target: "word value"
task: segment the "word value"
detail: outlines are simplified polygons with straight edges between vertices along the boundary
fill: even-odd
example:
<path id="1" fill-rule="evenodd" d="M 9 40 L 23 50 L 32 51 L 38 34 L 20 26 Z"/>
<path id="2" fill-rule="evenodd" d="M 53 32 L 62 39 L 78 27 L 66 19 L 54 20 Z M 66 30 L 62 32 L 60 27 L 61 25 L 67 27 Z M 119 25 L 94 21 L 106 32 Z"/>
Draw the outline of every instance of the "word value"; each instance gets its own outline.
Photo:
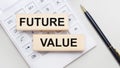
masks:
<path id="1" fill-rule="evenodd" d="M 76 42 L 77 44 L 77 38 L 68 38 L 66 39 L 64 38 L 60 40 L 57 38 L 54 39 L 54 40 L 51 38 L 45 38 L 43 41 L 43 38 L 40 38 L 40 42 L 41 42 L 43 47 L 51 47 L 49 46 L 56 47 L 71 47 L 69 46 L 73 47 L 77 47 Z M 61 41 L 61 44 L 59 44 L 59 41 Z"/>

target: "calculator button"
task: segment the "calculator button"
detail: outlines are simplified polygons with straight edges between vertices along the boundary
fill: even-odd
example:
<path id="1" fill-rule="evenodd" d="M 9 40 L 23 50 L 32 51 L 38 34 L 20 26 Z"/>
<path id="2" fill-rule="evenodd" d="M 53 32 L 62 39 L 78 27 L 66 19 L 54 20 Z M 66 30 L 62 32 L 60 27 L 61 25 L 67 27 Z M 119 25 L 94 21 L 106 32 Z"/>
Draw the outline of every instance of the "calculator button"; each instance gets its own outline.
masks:
<path id="1" fill-rule="evenodd" d="M 76 22 L 76 25 L 72 26 L 73 27 L 69 29 L 70 34 L 83 34 L 83 32 L 82 28 L 80 28 L 79 24 L 78 26 Z"/>
<path id="2" fill-rule="evenodd" d="M 46 0 L 39 0 L 40 3 L 45 3 Z"/>
<path id="3" fill-rule="evenodd" d="M 50 4 L 49 4 L 44 7 L 43 8 L 42 13 L 53 13 L 54 11 L 54 7 Z"/>
<path id="4" fill-rule="evenodd" d="M 39 59 L 41 55 L 39 53 L 35 52 L 34 52 L 28 56 L 30 57 L 29 58 L 33 61 L 35 61 L 35 59 Z"/>
<path id="5" fill-rule="evenodd" d="M 12 16 L 8 18 L 7 18 L 5 22 L 6 29 L 7 28 L 9 28 L 10 29 L 16 25 L 15 20 L 16 19 Z"/>
<path id="6" fill-rule="evenodd" d="M 75 17 L 76 16 L 71 15 L 68 17 L 69 25 L 70 26 L 72 26 L 76 20 Z"/>
<path id="7" fill-rule="evenodd" d="M 70 10 L 67 6 L 65 6 L 61 8 L 59 12 L 62 13 L 70 14 L 71 11 Z"/>
<path id="8" fill-rule="evenodd" d="M 33 13 L 35 14 L 42 13 L 38 10 Z"/>
<path id="9" fill-rule="evenodd" d="M 13 36 L 16 37 L 20 36 L 21 32 L 22 31 L 18 31 L 15 26 L 14 29 L 13 27 L 10 31 Z"/>
<path id="10" fill-rule="evenodd" d="M 24 52 L 27 52 L 25 53 L 29 54 L 33 52 L 32 48 L 32 44 L 28 43 L 27 45 L 23 46 Z"/>
<path id="11" fill-rule="evenodd" d="M 38 0 L 42 3 L 46 0 Z"/>
<path id="12" fill-rule="evenodd" d="M 44 4 L 46 0 L 36 0 L 38 4 L 39 2 L 40 6 L 43 2 Z"/>
<path id="13" fill-rule="evenodd" d="M 26 7 L 26 11 L 27 13 L 31 12 L 36 9 L 36 7 L 34 3 L 35 2 L 33 2 L 29 3 L 28 5 L 26 5 L 25 9 Z"/>
<path id="14" fill-rule="evenodd" d="M 59 8 L 65 5 L 64 1 L 62 0 L 53 0 L 54 3 L 57 8 Z"/>
<path id="15" fill-rule="evenodd" d="M 28 35 L 24 34 L 20 35 L 17 39 L 17 40 L 19 44 L 19 45 L 23 45 L 24 46 L 26 44 L 31 42 L 32 40 Z"/>
<path id="16" fill-rule="evenodd" d="M 26 12 L 22 9 L 18 10 L 15 14 L 24 14 Z"/>

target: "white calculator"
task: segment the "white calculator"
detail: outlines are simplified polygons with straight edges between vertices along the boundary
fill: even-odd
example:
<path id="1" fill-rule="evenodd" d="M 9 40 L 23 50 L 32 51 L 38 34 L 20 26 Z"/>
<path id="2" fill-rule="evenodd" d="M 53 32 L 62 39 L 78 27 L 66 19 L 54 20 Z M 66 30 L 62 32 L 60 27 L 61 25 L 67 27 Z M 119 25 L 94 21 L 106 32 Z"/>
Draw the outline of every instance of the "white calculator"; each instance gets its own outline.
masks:
<path id="1" fill-rule="evenodd" d="M 78 58 L 82 55 L 90 50 L 95 47 L 96 43 L 95 42 L 91 37 L 89 32 L 88 32 L 83 24 L 83 22 L 79 19 L 77 17 L 70 7 L 66 0 L 20 0 L 13 5 L 4 11 L 0 16 L 0 22 L 3 28 L 6 32 L 15 46 L 18 50 L 20 54 L 21 54 L 23 58 L 29 66 L 31 68 L 63 68 L 65 67 L 73 61 Z M 34 33 L 41 34 L 74 34 L 84 34 L 86 38 L 86 40 L 85 51 L 81 52 L 48 52 L 37 52 L 32 50 L 32 36 Z M 65 13 L 69 15 L 69 30 L 66 32 L 58 31 L 60 32 L 49 32 L 35 31 L 37 32 L 31 31 L 20 31 L 16 30 L 16 14 L 40 14 L 42 13 L 47 13 L 54 14 L 61 13 Z"/>

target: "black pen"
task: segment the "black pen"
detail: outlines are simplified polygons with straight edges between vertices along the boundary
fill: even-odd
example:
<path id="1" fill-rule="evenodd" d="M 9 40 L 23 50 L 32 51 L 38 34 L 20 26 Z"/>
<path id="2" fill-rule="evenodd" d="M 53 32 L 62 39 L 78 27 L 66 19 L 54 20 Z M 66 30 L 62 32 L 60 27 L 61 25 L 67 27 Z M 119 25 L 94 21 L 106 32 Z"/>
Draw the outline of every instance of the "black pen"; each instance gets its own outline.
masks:
<path id="1" fill-rule="evenodd" d="M 114 57 L 120 66 L 120 57 L 118 53 L 113 47 L 106 37 L 102 31 L 96 23 L 95 21 L 86 9 L 82 6 L 81 7 L 81 8 L 83 11 L 85 15 L 90 22 L 91 24 L 97 32 L 103 41 L 106 45 L 108 49 L 109 49 L 111 53 Z"/>

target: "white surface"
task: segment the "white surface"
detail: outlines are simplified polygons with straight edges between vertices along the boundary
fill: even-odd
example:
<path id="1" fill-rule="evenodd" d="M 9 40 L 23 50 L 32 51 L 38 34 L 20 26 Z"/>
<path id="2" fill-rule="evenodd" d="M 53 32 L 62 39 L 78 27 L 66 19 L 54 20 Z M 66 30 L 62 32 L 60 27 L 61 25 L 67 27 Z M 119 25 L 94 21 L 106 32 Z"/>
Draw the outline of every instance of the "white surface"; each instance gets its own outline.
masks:
<path id="1" fill-rule="evenodd" d="M 119 68 L 119 67 L 115 60 L 99 37 L 87 20 L 80 9 L 79 5 L 80 3 L 85 6 L 85 8 L 89 11 L 96 21 L 97 23 L 103 31 L 113 45 L 113 46 L 118 48 L 119 50 L 120 48 L 120 38 L 119 40 L 120 34 L 120 30 L 117 29 L 120 29 L 119 25 L 120 19 L 119 21 L 120 10 L 119 8 L 120 4 L 120 0 L 81 0 L 69 0 L 69 4 L 70 3 L 72 8 L 75 9 L 75 10 L 79 17 L 81 16 L 81 18 L 85 24 L 88 28 L 88 29 L 91 33 L 97 42 L 97 47 L 74 62 L 66 67 L 67 68 Z M 17 51 L 5 33 L 1 27 L 0 28 L 0 68 L 28 68 L 27 64 L 26 64 Z"/>

